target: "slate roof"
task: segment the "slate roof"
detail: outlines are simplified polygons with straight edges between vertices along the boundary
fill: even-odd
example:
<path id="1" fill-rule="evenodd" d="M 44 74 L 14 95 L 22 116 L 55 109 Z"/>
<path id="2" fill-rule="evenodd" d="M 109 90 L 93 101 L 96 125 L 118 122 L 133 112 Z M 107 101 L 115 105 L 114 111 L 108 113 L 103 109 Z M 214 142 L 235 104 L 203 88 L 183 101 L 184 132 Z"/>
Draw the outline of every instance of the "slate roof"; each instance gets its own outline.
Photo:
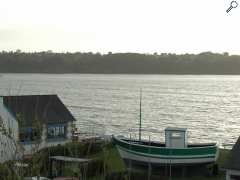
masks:
<path id="1" fill-rule="evenodd" d="M 239 170 L 240 170 L 240 136 L 237 141 L 233 147 L 230 154 L 228 158 L 225 162 L 223 166 L 223 169 Z"/>
<path id="2" fill-rule="evenodd" d="M 65 106 L 62 102 L 57 95 L 24 95 L 22 96 L 2 96 L 3 98 L 3 103 L 8 110 L 12 113 L 19 122 L 20 126 L 31 126 L 36 120 L 42 123 L 52 124 L 59 123 L 65 123 L 70 121 L 74 121 L 75 119 L 68 109 Z"/>

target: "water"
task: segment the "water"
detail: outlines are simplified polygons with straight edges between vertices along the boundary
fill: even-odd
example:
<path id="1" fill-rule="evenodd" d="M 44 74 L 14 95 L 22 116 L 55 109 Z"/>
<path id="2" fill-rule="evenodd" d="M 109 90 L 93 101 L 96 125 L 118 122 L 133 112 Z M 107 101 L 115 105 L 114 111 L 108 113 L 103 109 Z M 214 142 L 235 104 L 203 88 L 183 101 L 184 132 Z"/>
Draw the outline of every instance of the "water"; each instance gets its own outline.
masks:
<path id="1" fill-rule="evenodd" d="M 138 132 L 139 112 L 139 92 L 141 87 L 143 91 L 142 109 L 143 135 L 147 140 L 149 136 L 154 140 L 164 140 L 164 129 L 169 126 L 175 127 L 186 127 L 189 131 L 188 137 L 190 142 L 205 142 L 234 143 L 240 134 L 240 76 L 217 76 L 213 75 L 209 76 L 187 75 L 87 75 L 79 75 L 71 74 L 63 75 L 29 74 L 4 74 L 0 79 L 0 95 L 47 94 L 58 94 L 64 103 L 70 110 L 77 119 L 76 123 L 80 130 L 79 131 L 110 134 L 119 134 L 137 136 Z"/>

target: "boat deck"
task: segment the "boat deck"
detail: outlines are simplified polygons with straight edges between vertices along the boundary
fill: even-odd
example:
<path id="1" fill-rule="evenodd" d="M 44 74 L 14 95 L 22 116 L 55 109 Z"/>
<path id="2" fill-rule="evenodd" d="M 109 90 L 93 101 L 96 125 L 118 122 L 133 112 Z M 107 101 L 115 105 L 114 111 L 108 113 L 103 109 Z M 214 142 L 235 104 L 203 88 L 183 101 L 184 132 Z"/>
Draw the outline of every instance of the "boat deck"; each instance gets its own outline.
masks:
<path id="1" fill-rule="evenodd" d="M 161 142 L 153 141 L 150 142 L 146 140 L 137 141 L 139 140 L 122 139 L 125 141 L 129 143 L 144 145 L 158 147 L 166 147 L 165 143 Z M 188 146 L 188 148 L 201 147 L 205 147 L 214 146 L 217 144 L 215 143 L 195 143 L 197 144 L 193 143 L 195 144 L 188 144 L 187 148 Z"/>

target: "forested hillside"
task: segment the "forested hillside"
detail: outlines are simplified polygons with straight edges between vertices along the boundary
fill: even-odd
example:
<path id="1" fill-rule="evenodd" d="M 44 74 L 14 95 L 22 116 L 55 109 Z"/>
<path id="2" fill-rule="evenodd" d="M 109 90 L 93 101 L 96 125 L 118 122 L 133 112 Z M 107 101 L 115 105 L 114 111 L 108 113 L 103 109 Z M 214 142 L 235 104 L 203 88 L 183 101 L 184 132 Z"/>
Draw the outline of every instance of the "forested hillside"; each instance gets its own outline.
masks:
<path id="1" fill-rule="evenodd" d="M 197 54 L 198 55 L 190 54 L 177 55 L 175 54 L 148 54 L 126 53 L 113 53 L 109 52 L 108 54 L 92 53 L 54 53 L 50 51 L 45 52 L 27 53 L 18 51 L 14 52 L 0 52 L 0 73 L 112 73 L 121 74 L 125 73 L 130 74 L 240 74 L 240 56 L 236 55 L 229 56 L 228 53 L 221 54 L 208 52 Z"/>

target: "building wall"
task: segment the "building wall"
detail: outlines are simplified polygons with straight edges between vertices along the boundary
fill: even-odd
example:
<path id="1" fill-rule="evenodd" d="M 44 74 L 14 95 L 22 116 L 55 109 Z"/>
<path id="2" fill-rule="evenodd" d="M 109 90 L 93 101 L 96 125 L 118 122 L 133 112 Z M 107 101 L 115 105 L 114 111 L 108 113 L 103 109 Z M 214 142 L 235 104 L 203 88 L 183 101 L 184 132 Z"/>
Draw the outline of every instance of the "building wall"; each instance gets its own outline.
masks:
<path id="1" fill-rule="evenodd" d="M 0 125 L 2 121 L 2 123 L 7 130 L 7 134 L 10 134 L 12 138 L 7 137 L 7 136 L 0 132 L 0 163 L 4 162 L 5 161 L 15 159 L 22 156 L 22 154 L 26 155 L 31 154 L 38 151 L 43 148 L 48 147 L 55 146 L 60 144 L 62 145 L 66 143 L 71 141 L 72 135 L 72 125 L 71 127 L 72 122 L 68 122 L 66 130 L 67 130 L 65 139 L 48 140 L 47 137 L 47 129 L 46 125 L 43 125 L 43 129 L 42 136 L 40 141 L 36 143 L 28 142 L 30 143 L 21 143 L 21 147 L 19 144 L 18 146 L 19 136 L 19 129 L 17 120 L 15 118 L 8 109 L 4 106 L 2 97 L 0 97 Z M 15 153 L 18 152 L 18 154 Z"/>
<path id="2" fill-rule="evenodd" d="M 66 136 L 68 140 L 71 140 L 72 138 L 72 133 L 73 129 L 72 126 L 72 122 L 68 122 L 67 125 L 67 132 Z"/>
<path id="3" fill-rule="evenodd" d="M 16 120 L 6 108 L 3 103 L 3 99 L 4 98 L 0 97 L 0 126 L 1 124 L 6 131 L 6 133 L 0 132 L 0 163 L 4 162 L 5 161 L 14 159 L 18 158 L 21 154 L 21 151 L 19 146 L 17 146 L 18 136 L 18 124 Z M 9 136 L 10 134 L 10 138 Z"/>
<path id="4" fill-rule="evenodd" d="M 50 139 L 52 140 L 47 139 L 47 126 L 45 125 L 43 125 L 43 127 L 41 139 L 39 142 L 35 143 L 31 143 L 23 144 L 24 149 L 24 155 L 27 155 L 32 154 L 40 150 L 41 149 L 48 147 L 56 146 L 59 145 L 63 145 L 68 142 L 71 142 L 72 138 L 72 122 L 68 122 L 67 124 L 66 133 L 66 138 L 64 139 Z"/>

